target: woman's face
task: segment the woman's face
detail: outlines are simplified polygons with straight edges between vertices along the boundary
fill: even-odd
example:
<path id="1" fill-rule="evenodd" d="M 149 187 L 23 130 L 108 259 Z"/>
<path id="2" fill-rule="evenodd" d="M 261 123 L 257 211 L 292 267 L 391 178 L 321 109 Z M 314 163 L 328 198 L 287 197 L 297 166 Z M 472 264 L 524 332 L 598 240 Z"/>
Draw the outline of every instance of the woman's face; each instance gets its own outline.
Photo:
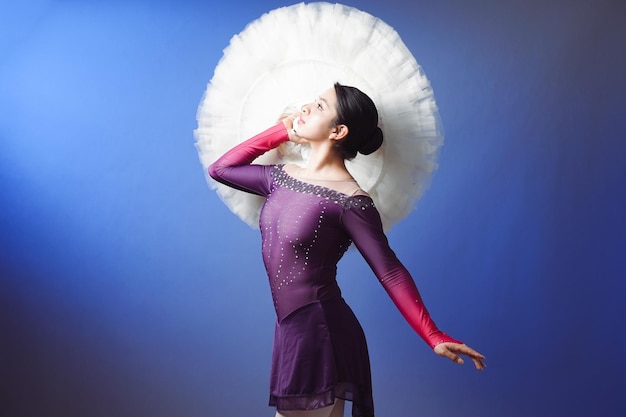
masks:
<path id="1" fill-rule="evenodd" d="M 309 141 L 316 141 L 330 138 L 335 129 L 333 122 L 337 116 L 336 106 L 337 101 L 336 93 L 334 88 L 330 88 L 322 93 L 315 101 L 302 107 L 299 121 L 297 127 L 297 135 Z"/>

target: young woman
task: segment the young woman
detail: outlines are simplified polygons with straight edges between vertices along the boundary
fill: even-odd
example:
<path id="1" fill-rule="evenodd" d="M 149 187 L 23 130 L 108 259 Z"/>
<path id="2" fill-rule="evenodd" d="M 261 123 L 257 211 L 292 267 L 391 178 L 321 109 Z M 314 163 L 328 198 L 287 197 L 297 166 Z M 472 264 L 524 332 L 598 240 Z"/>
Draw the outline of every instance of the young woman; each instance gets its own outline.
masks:
<path id="1" fill-rule="evenodd" d="M 277 407 L 277 416 L 294 417 L 339 417 L 343 415 L 344 400 L 353 401 L 353 417 L 369 417 L 374 416 L 368 351 L 362 328 L 341 295 L 336 279 L 336 265 L 352 242 L 356 246 L 407 321 L 437 354 L 462 365 L 461 355 L 468 355 L 478 370 L 484 369 L 483 355 L 440 331 L 430 317 L 411 276 L 392 251 L 384 234 L 379 214 L 367 193 L 362 190 L 346 168 L 345 161 L 355 157 L 357 153 L 370 154 L 382 146 L 383 134 L 378 125 L 378 112 L 371 99 L 356 88 L 335 84 L 312 103 L 305 105 L 299 113 L 289 116 L 276 125 L 232 149 L 209 167 L 209 174 L 214 179 L 235 188 L 266 197 L 260 218 L 262 252 L 277 316 L 272 360 L 270 405 Z M 268 166 L 251 164 L 257 157 L 289 140 L 310 145 L 310 159 L 305 167 L 290 164 Z"/>

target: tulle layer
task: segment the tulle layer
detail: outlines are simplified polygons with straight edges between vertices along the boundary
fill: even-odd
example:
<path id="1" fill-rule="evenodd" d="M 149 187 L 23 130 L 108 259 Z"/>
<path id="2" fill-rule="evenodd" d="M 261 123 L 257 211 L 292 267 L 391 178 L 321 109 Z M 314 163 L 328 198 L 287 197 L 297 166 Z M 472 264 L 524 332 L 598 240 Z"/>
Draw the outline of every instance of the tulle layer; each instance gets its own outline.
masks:
<path id="1" fill-rule="evenodd" d="M 385 141 L 380 150 L 368 156 L 360 155 L 347 163 L 348 168 L 364 190 L 372 196 L 387 229 L 410 213 L 416 202 L 423 194 L 436 167 L 437 151 L 444 141 L 433 92 L 428 80 L 413 56 L 394 29 L 381 20 L 355 8 L 339 4 L 321 3 L 301 3 L 268 12 L 248 25 L 242 32 L 232 38 L 215 70 L 202 99 L 197 114 L 198 128 L 194 131 L 200 160 L 205 169 L 230 148 L 272 125 L 286 109 L 297 108 L 313 99 L 336 82 L 357 87 L 370 96 L 377 105 Z M 231 210 L 247 223 L 256 228 L 263 199 L 218 184 L 207 176 L 209 184 Z M 306 163 L 308 155 L 306 146 L 288 143 L 254 161 L 262 164 L 294 162 L 300 164 Z"/>

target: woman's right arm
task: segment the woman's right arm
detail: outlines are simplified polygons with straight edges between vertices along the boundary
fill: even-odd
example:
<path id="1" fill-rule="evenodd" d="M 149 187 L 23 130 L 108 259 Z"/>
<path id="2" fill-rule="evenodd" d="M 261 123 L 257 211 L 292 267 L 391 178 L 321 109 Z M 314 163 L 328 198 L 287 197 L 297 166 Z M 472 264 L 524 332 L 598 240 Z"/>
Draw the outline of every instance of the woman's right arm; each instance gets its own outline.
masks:
<path id="1" fill-rule="evenodd" d="M 217 181 L 234 188 L 251 193 L 262 195 L 266 195 L 268 191 L 264 180 L 265 176 L 264 171 L 266 168 L 260 165 L 250 165 L 255 159 L 270 150 L 289 140 L 289 135 L 285 123 L 281 122 L 260 133 L 240 144 L 230 150 L 211 165 L 208 170 L 209 175 Z"/>

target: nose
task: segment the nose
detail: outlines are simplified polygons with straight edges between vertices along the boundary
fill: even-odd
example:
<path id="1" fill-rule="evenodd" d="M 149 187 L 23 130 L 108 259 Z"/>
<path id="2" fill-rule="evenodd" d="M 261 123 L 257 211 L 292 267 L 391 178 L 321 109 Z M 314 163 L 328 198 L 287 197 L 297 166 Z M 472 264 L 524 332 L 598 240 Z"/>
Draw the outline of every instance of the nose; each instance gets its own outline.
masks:
<path id="1" fill-rule="evenodd" d="M 301 113 L 306 114 L 307 114 L 311 111 L 310 110 L 311 103 L 310 103 L 303 105 L 301 108 Z"/>

